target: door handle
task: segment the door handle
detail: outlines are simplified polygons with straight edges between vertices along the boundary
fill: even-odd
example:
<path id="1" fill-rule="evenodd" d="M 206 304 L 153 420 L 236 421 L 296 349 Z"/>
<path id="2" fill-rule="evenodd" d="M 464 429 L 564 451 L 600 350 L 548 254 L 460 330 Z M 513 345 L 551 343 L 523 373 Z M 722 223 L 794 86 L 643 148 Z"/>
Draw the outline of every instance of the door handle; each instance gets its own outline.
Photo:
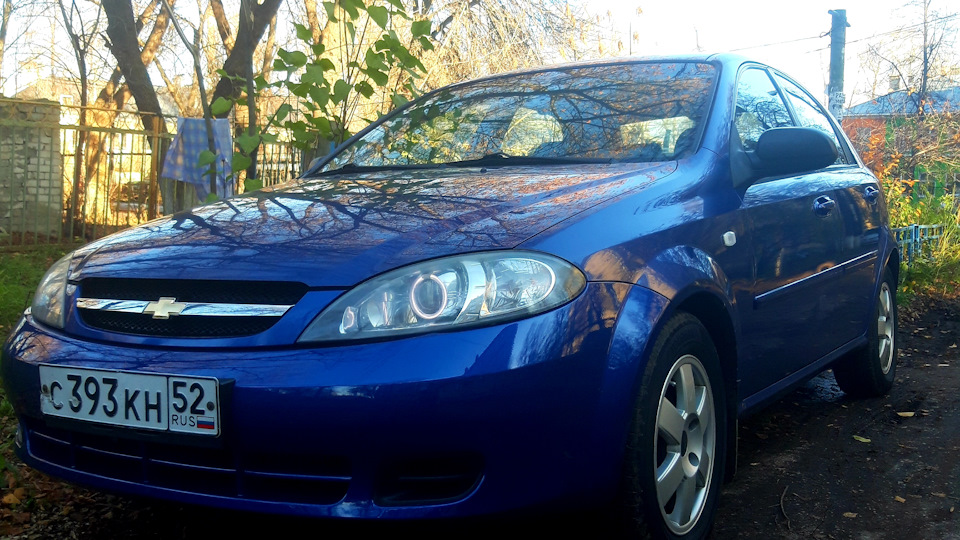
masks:
<path id="1" fill-rule="evenodd" d="M 832 198 L 825 196 L 819 196 L 814 203 L 814 211 L 819 216 L 827 216 L 836 206 L 836 202 Z"/>
<path id="2" fill-rule="evenodd" d="M 880 191 L 877 187 L 873 186 L 867 186 L 864 190 L 863 198 L 870 204 L 873 205 L 877 203 L 879 196 Z"/>

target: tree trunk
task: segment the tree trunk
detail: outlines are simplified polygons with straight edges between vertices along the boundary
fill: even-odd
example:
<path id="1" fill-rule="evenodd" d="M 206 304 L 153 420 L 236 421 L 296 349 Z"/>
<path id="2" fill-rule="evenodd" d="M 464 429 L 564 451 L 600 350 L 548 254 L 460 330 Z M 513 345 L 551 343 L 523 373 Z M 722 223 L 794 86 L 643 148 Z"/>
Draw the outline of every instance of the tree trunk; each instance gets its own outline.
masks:
<path id="1" fill-rule="evenodd" d="M 282 0 L 264 0 L 262 4 L 257 5 L 252 9 L 253 17 L 249 18 L 243 18 L 239 21 L 237 35 L 234 46 L 223 65 L 223 69 L 226 75 L 221 77 L 210 99 L 211 103 L 215 102 L 217 98 L 222 97 L 235 102 L 244 91 L 246 75 L 252 70 L 253 54 L 264 32 L 277 11 Z M 225 119 L 229 114 L 229 110 L 217 116 Z M 113 2 L 119 0 L 109 0 Z"/>
<path id="2" fill-rule="evenodd" d="M 146 130 L 163 135 L 167 133 L 158 97 L 146 67 L 141 58 L 142 50 L 138 42 L 136 24 L 130 0 L 103 0 L 102 2 L 108 21 L 107 34 L 110 40 L 108 46 L 113 54 L 141 114 L 141 120 Z"/>
<path id="3" fill-rule="evenodd" d="M 210 5 L 212 9 L 216 23 L 218 31 L 227 54 L 230 54 L 235 44 L 235 40 L 221 0 L 210 0 Z"/>
<path id="4" fill-rule="evenodd" d="M 159 101 L 146 69 L 154 60 L 169 23 L 169 17 L 162 7 L 157 14 L 152 31 L 141 49 L 136 38 L 148 17 L 158 6 L 158 0 L 152 0 L 134 23 L 130 0 L 104 0 L 103 4 L 108 20 L 109 45 L 118 65 L 108 82 L 97 96 L 96 106 L 114 110 L 106 111 L 95 111 L 96 125 L 107 127 L 112 125 L 119 111 L 132 96 L 136 100 L 141 113 L 141 120 L 148 133 L 147 142 L 152 149 L 152 163 L 147 197 L 147 217 L 152 220 L 155 216 L 158 202 L 156 185 L 168 145 L 166 139 L 167 129 L 162 117 Z M 103 143 L 104 135 L 99 134 L 87 138 L 86 170 L 88 179 L 97 173 L 104 174 L 100 166 L 107 153 Z M 120 85 L 121 77 L 126 81 Z M 175 0 L 168 0 L 172 5 Z"/>

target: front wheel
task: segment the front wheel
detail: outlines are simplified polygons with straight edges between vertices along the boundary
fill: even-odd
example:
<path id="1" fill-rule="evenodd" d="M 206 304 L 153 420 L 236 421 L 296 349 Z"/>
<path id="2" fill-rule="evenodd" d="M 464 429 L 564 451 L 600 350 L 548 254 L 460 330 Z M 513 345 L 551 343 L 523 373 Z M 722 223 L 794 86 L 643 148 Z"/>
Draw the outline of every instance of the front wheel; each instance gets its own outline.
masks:
<path id="1" fill-rule="evenodd" d="M 717 352 L 706 329 L 695 317 L 681 312 L 667 323 L 656 342 L 644 374 L 634 413 L 634 418 L 625 466 L 624 497 L 629 532 L 635 537 L 652 536 L 658 538 L 703 538 L 710 529 L 718 500 L 726 454 L 726 406 Z"/>
<path id="2" fill-rule="evenodd" d="M 896 299 L 896 283 L 890 270 L 886 268 L 879 288 L 874 311 L 875 317 L 870 326 L 867 346 L 840 360 L 833 369 L 838 386 L 847 394 L 856 397 L 872 397 L 884 395 L 891 389 L 894 381 L 898 354 L 896 337 L 898 326 Z"/>

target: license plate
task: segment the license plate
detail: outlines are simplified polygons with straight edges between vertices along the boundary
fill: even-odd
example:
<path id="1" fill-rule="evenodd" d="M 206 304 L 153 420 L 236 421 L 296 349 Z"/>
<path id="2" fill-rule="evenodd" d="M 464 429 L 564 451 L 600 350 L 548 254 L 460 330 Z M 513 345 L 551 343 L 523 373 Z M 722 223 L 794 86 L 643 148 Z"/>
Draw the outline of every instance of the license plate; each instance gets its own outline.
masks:
<path id="1" fill-rule="evenodd" d="M 217 379 L 174 375 L 148 374 L 121 371 L 39 365 L 41 393 L 40 397 L 41 411 L 47 415 L 111 425 L 171 432 L 218 436 L 220 427 Z"/>

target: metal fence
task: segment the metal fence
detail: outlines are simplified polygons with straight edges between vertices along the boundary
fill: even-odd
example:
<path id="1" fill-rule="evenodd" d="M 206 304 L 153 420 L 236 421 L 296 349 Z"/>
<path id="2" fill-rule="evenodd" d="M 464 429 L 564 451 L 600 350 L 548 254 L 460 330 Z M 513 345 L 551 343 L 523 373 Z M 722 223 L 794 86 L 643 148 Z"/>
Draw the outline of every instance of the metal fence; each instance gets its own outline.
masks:
<path id="1" fill-rule="evenodd" d="M 932 258 L 936 247 L 944 233 L 944 225 L 940 224 L 932 225 L 922 225 L 914 224 L 912 225 L 893 229 L 901 255 L 901 261 L 906 263 L 909 268 L 915 260 L 922 258 Z"/>
<path id="2" fill-rule="evenodd" d="M 0 247 L 83 241 L 89 241 L 160 216 L 171 209 L 170 201 L 164 202 L 158 179 L 163 177 L 159 150 L 169 144 L 177 125 L 170 118 L 165 124 L 169 133 L 144 131 L 139 113 L 59 105 L 49 101 L 28 101 L 0 98 Z M 258 153 L 258 170 L 264 185 L 273 185 L 297 177 L 300 169 L 300 153 L 287 143 L 262 145 Z M 191 191 L 191 186 L 177 182 L 180 191 Z M 235 180 L 242 187 L 242 172 Z"/>

